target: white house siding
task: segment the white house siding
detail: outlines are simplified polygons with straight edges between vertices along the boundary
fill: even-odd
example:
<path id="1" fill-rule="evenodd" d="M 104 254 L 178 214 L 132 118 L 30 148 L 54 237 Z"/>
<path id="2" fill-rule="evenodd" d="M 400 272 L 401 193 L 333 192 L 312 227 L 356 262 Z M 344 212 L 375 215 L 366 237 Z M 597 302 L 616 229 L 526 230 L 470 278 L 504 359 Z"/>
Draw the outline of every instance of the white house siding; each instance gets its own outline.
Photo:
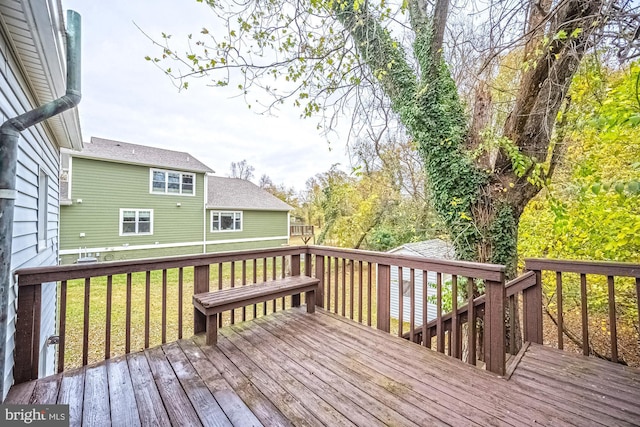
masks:
<path id="1" fill-rule="evenodd" d="M 13 231 L 14 235 L 11 258 L 12 272 L 21 267 L 51 265 L 57 264 L 58 220 L 59 213 L 58 202 L 59 151 L 43 125 L 41 124 L 23 131 L 19 143 L 17 174 L 17 198 L 15 202 L 14 223 Z M 0 29 L 0 118 L 2 122 L 37 106 L 28 94 L 27 85 L 21 75 L 4 32 Z M 42 287 L 42 329 L 41 334 L 40 375 L 53 373 L 54 363 L 54 348 L 44 345 L 47 338 L 55 332 L 56 284 L 49 284 Z M 7 323 L 7 341 L 1 344 L 6 345 L 6 354 L 4 364 L 3 388 L 5 395 L 13 382 L 13 351 L 15 347 L 14 336 L 16 320 L 17 298 L 17 285 L 12 282 L 8 298 L 9 304 Z M 38 180 L 40 169 L 48 175 L 48 204 L 47 221 L 48 237 L 46 247 L 38 249 Z"/>
<path id="2" fill-rule="evenodd" d="M 414 292 L 415 304 L 414 319 L 415 325 L 422 325 L 423 321 L 423 308 L 425 300 L 423 297 L 423 270 L 414 270 Z M 396 266 L 391 266 L 391 281 L 390 312 L 391 318 L 399 319 L 399 268 Z M 428 298 L 435 299 L 436 293 L 435 287 L 427 286 L 427 318 L 429 322 L 437 316 L 436 303 Z M 411 318 L 411 299 L 409 295 L 403 295 L 403 322 L 409 322 Z M 410 268 L 402 268 L 402 275 L 405 282 L 410 283 Z M 435 272 L 428 272 L 427 283 L 431 283 L 435 284 L 437 279 Z M 401 255 L 416 255 L 413 253 L 404 253 L 400 251 L 394 253 Z"/>

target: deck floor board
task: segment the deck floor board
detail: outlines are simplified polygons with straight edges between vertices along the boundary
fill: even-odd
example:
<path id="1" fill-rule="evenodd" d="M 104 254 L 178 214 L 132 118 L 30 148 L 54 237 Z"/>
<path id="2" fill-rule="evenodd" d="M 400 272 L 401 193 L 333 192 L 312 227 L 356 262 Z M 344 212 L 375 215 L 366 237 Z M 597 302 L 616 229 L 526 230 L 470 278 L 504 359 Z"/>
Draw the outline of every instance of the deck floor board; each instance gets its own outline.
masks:
<path id="1" fill-rule="evenodd" d="M 286 357 L 291 357 L 298 365 L 297 372 L 302 375 L 312 372 L 314 377 L 331 387 L 332 391 L 330 395 L 332 402 L 341 401 L 333 404 L 354 408 L 351 412 L 366 411 L 377 418 L 372 424 L 377 424 L 381 422 L 385 425 L 410 425 L 414 423 L 437 425 L 437 420 L 423 416 L 416 420 L 403 415 L 397 411 L 413 410 L 409 402 L 399 399 L 393 400 L 379 390 L 363 376 L 346 368 L 324 354 L 324 350 L 331 352 L 330 348 L 316 342 L 317 346 L 305 346 L 305 342 L 296 340 L 297 330 L 285 330 L 279 327 L 271 318 L 269 322 L 259 322 L 260 328 L 252 327 L 243 329 L 244 336 L 249 332 L 256 335 L 258 340 L 268 332 L 278 338 L 276 348 Z M 385 404 L 379 405 L 382 400 Z"/>
<path id="2" fill-rule="evenodd" d="M 623 426 L 640 425 L 640 370 L 532 344 L 524 352 L 509 380 L 497 376 L 401 339 L 319 309 L 315 314 L 306 314 L 303 306 L 220 329 L 218 346 L 206 346 L 204 336 L 200 335 L 13 387 L 4 403 L 69 403 L 71 425 L 112 425 L 315 426 L 393 425 L 398 426 L 435 425 L 590 425 Z"/>
<path id="3" fill-rule="evenodd" d="M 140 421 L 143 426 L 166 425 L 170 424 L 169 417 L 163 403 L 155 382 L 144 352 L 127 355 L 127 360 L 131 377 L 135 400 L 138 410 Z"/>
<path id="4" fill-rule="evenodd" d="M 83 401 L 84 390 L 85 370 L 83 369 L 75 369 L 73 370 L 65 371 L 62 378 L 58 395 L 57 404 L 70 404 L 70 411 L 69 418 L 71 427 L 80 426 L 82 423 L 82 405 L 76 405 L 71 403 Z"/>
<path id="5" fill-rule="evenodd" d="M 133 396 L 133 387 L 125 355 L 107 361 L 108 383 L 112 425 L 123 425 L 135 427 L 140 425 L 140 421 L 135 400 L 130 398 Z"/>

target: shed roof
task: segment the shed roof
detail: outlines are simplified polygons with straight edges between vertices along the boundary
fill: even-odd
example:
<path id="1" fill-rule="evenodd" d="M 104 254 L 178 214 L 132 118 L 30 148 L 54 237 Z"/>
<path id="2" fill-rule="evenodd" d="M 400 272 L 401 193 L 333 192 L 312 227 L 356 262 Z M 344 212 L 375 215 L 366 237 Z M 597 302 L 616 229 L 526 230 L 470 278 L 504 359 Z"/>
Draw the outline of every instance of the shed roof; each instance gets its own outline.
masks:
<path id="1" fill-rule="evenodd" d="M 205 173 L 210 173 L 214 171 L 188 153 L 135 144 L 100 138 L 92 137 L 90 143 L 85 144 L 84 149 L 80 152 L 68 152 L 72 156 L 92 159 L 96 159 L 116 162 L 194 172 Z"/>
<path id="2" fill-rule="evenodd" d="M 293 208 L 281 200 L 247 180 L 235 178 L 228 178 L 208 175 L 208 194 L 206 207 L 209 209 L 233 209 L 256 210 L 283 211 L 291 211 Z"/>
<path id="3" fill-rule="evenodd" d="M 410 255 L 426 257 L 426 258 L 447 259 L 452 260 L 456 259 L 454 246 L 451 243 L 440 239 L 431 239 L 426 241 L 407 243 L 388 251 L 390 253 L 404 252 Z"/>

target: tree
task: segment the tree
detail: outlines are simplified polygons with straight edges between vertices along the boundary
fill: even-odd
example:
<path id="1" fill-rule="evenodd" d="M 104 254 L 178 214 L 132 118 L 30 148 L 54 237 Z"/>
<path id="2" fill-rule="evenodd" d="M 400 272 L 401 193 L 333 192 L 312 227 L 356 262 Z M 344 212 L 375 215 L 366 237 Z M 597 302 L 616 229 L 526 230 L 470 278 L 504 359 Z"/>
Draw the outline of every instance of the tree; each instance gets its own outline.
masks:
<path id="1" fill-rule="evenodd" d="M 255 170 L 255 168 L 247 163 L 246 159 L 241 160 L 243 161 L 237 162 L 231 162 L 231 173 L 230 177 L 235 178 L 247 180 L 251 180 L 254 176 L 253 174 Z"/>
<path id="2" fill-rule="evenodd" d="M 480 83 L 490 81 L 492 71 L 504 54 L 520 49 L 523 53 L 521 68 L 505 122 L 491 125 L 492 100 L 485 95 L 469 120 L 443 53 L 450 0 L 436 0 L 433 6 L 425 0 L 406 0 L 402 5 L 358 0 L 312 0 L 292 4 L 281 0 L 234 2 L 205 1 L 227 26 L 223 37 L 203 29 L 189 52 L 178 53 L 170 48 L 168 35 L 164 35 L 163 57 L 179 61 L 186 68 L 174 75 L 183 87 L 188 77 L 210 73 L 219 87 L 239 80 L 237 87 L 245 95 L 258 86 L 272 96 L 271 108 L 287 101 L 302 107 L 304 116 L 322 113 L 334 120 L 349 105 L 370 128 L 379 123 L 374 114 L 388 105 L 416 144 L 425 166 L 432 204 L 450 233 L 460 258 L 507 265 L 510 277 L 516 272 L 518 221 L 525 207 L 549 179 L 561 154 L 561 146 L 552 138 L 557 115 L 565 104 L 568 88 L 584 54 L 607 35 L 613 25 L 622 26 L 616 39 L 629 57 L 635 43 L 638 6 L 627 0 L 514 0 L 488 3 L 487 58 L 481 70 L 487 78 L 477 78 Z M 281 78 L 282 87 L 273 84 L 273 78 Z M 489 94 L 480 87 L 475 92 Z"/>
<path id="3" fill-rule="evenodd" d="M 586 259 L 600 259 L 625 262 L 640 262 L 640 159 L 640 141 L 637 136 L 640 128 L 640 102 L 637 97 L 636 86 L 640 80 L 640 64 L 634 63 L 627 70 L 610 71 L 590 58 L 582 67 L 570 92 L 572 103 L 566 127 L 564 144 L 567 152 L 564 162 L 560 164 L 551 184 L 530 203 L 522 217 L 520 251 L 522 256 L 537 256 L 542 253 L 555 258 Z"/>

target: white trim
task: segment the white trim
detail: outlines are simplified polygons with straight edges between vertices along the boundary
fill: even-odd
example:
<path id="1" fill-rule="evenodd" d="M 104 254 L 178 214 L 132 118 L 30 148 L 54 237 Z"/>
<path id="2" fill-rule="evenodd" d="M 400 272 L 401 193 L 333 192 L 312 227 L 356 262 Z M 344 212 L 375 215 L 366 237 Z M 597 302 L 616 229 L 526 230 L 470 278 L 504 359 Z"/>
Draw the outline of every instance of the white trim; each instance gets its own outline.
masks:
<path id="1" fill-rule="evenodd" d="M 197 174 L 193 172 L 188 172 L 177 170 L 172 170 L 150 167 L 149 189 L 149 193 L 155 195 L 182 196 L 187 196 L 191 197 L 196 196 L 196 192 Z M 153 175 L 154 171 L 161 172 L 165 173 L 165 192 L 159 192 L 153 191 Z M 180 188 L 178 193 L 172 193 L 168 192 L 168 174 L 171 173 L 180 174 Z M 183 181 L 183 175 L 188 175 L 192 176 L 193 180 L 193 193 L 183 193 Z"/>
<path id="2" fill-rule="evenodd" d="M 231 210 L 254 211 L 259 211 L 282 212 L 289 212 L 293 210 L 293 208 L 287 209 L 266 207 L 262 208 L 253 206 L 226 206 L 228 207 L 211 205 L 207 204 L 206 207 L 207 210 Z"/>
<path id="3" fill-rule="evenodd" d="M 0 189 L 0 199 L 13 200 L 17 199 L 17 194 L 18 194 L 17 190 L 5 189 Z"/>
<path id="4" fill-rule="evenodd" d="M 119 236 L 125 237 L 136 236 L 146 236 L 153 235 L 154 217 L 154 209 L 142 208 L 120 208 L 119 215 Z M 123 233 L 123 211 L 134 211 L 136 214 L 136 230 L 139 219 L 139 212 L 144 211 L 150 212 L 150 231 L 145 233 L 136 232 L 134 233 Z"/>
<path id="5" fill-rule="evenodd" d="M 205 174 L 203 185 L 203 207 L 202 211 L 203 215 L 203 226 L 202 253 L 207 253 L 206 246 L 206 240 L 208 225 L 208 219 L 206 213 L 207 213 L 206 204 L 208 196 L 208 180 Z"/>
<path id="6" fill-rule="evenodd" d="M 209 231 L 212 233 L 222 233 L 231 232 L 229 233 L 239 232 L 243 231 L 243 220 L 244 218 L 243 211 L 239 210 L 210 210 L 209 227 Z M 213 215 L 217 213 L 218 214 L 234 214 L 234 227 L 235 225 L 235 214 L 240 213 L 240 229 L 230 229 L 232 230 L 227 229 L 221 230 L 223 229 L 213 230 Z"/>
<path id="7" fill-rule="evenodd" d="M 38 193 L 37 204 L 37 251 L 41 252 L 47 249 L 48 235 L 49 199 L 49 184 L 50 178 L 42 166 L 38 166 L 38 184 L 37 189 Z"/>
<path id="8" fill-rule="evenodd" d="M 39 63 L 26 65 L 23 59 L 24 52 L 15 51 L 20 60 L 20 65 L 26 72 L 25 76 L 32 92 L 38 100 L 34 105 L 44 104 L 49 98 L 54 99 L 65 92 L 65 60 L 66 56 L 64 36 L 65 32 L 61 2 L 54 0 L 23 2 L 24 17 L 29 26 L 32 44 L 39 59 Z M 79 150 L 83 148 L 78 108 L 73 108 L 49 119 L 49 129 L 54 137 L 57 146 Z M 47 89 L 43 90 L 36 86 L 33 77 L 37 73 L 44 74 L 47 84 Z"/>
<path id="9" fill-rule="evenodd" d="M 169 248 L 195 246 L 200 246 L 204 244 L 209 245 L 217 244 L 236 243 L 254 242 L 287 239 L 287 236 L 273 236 L 275 237 L 252 238 L 234 239 L 230 239 L 204 242 L 200 241 L 160 244 L 134 245 L 105 247 L 81 248 L 83 252 L 113 252 L 150 249 L 159 248 Z M 78 249 L 59 250 L 60 255 L 72 255 L 78 253 Z"/>
<path id="10" fill-rule="evenodd" d="M 207 245 L 214 244 L 238 243 L 250 242 L 265 241 L 276 240 L 287 239 L 287 236 L 276 236 L 272 237 L 254 238 L 231 239 L 220 240 L 208 241 L 206 243 Z"/>
<path id="11" fill-rule="evenodd" d="M 68 167 L 67 172 L 68 176 L 67 189 L 67 196 L 69 200 L 73 200 L 72 197 L 72 161 L 73 157 L 69 154 L 68 161 Z"/>

